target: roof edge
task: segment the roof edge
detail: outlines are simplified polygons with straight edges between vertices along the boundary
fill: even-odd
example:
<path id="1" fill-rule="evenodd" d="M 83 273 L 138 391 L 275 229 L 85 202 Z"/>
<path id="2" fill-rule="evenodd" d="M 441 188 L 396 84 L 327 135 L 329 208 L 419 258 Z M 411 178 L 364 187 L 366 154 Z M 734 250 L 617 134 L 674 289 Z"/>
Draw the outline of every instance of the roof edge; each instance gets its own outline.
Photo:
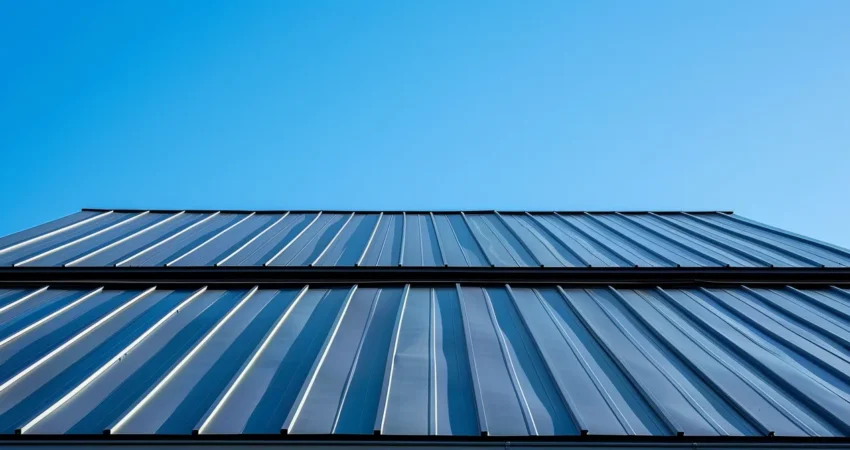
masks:
<path id="1" fill-rule="evenodd" d="M 320 212 L 327 213 L 396 214 L 406 213 L 413 214 L 425 214 L 429 213 L 444 214 L 458 214 L 462 212 L 469 214 L 489 213 L 520 214 L 528 213 L 537 214 L 555 213 L 562 214 L 611 214 L 615 213 L 626 214 L 680 214 L 684 213 L 693 214 L 710 214 L 715 213 L 734 214 L 734 210 L 500 210 L 489 209 L 467 210 L 393 210 L 341 209 L 261 209 L 255 210 L 245 209 L 155 209 L 121 208 L 82 208 L 81 211 L 90 212 L 105 212 L 110 211 L 122 213 L 138 213 L 142 212 L 159 213 L 176 213 L 180 212 L 191 213 L 260 213 L 264 214 L 281 213 L 316 213 Z"/>

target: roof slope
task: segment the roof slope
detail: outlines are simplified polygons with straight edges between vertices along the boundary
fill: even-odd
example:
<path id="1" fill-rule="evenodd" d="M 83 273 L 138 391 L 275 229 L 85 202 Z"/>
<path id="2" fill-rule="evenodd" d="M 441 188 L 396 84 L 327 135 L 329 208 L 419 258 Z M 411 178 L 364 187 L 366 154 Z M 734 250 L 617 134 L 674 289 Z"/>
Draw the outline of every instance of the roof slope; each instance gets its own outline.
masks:
<path id="1" fill-rule="evenodd" d="M 455 287 L 410 286 L 221 290 L 118 290 L 6 289 L 0 293 L 0 433 L 49 434 L 190 434 L 258 434 L 286 432 L 293 434 L 481 435 L 590 435 L 783 436 L 848 436 L 850 428 L 850 293 L 838 288 L 808 289 L 629 289 L 459 285 Z"/>
<path id="2" fill-rule="evenodd" d="M 850 267 L 850 251 L 781 230 L 728 213 L 606 213 L 390 212 L 208 212 L 104 211 L 86 210 L 70 216 L 0 239 L 0 266 L 33 267 L 120 267 L 286 266 L 532 267 Z"/>

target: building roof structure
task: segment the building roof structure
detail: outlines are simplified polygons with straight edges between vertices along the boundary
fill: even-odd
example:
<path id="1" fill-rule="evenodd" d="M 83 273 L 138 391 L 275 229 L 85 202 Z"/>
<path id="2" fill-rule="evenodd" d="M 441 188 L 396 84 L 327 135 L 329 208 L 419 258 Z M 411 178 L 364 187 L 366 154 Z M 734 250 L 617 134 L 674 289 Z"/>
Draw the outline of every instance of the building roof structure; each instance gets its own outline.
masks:
<path id="1" fill-rule="evenodd" d="M 86 210 L 0 239 L 0 440 L 8 448 L 32 445 L 170 445 L 407 446 L 650 447 L 845 446 L 850 436 L 850 251 L 725 212 L 262 211 L 166 211 Z"/>

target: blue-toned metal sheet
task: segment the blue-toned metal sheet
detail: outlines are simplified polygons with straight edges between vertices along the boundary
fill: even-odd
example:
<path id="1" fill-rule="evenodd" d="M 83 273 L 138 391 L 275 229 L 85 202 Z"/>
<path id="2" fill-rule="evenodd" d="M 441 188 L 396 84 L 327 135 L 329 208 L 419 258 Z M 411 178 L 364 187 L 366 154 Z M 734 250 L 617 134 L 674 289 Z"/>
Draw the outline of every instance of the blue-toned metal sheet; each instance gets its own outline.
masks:
<path id="1" fill-rule="evenodd" d="M 0 265 L 97 267 L 102 266 L 318 266 L 353 267 L 357 266 L 454 267 L 650 267 L 850 267 L 850 251 L 728 213 L 519 213 L 515 212 L 467 213 L 334 213 L 310 212 L 274 213 L 108 212 L 85 212 L 0 239 Z"/>
<path id="2" fill-rule="evenodd" d="M 483 432 L 495 436 L 647 435 L 736 436 L 850 436 L 850 347 L 850 295 L 843 289 L 748 288 L 672 289 L 565 288 L 554 285 L 485 287 L 463 284 L 457 287 L 343 286 L 331 289 L 312 288 L 229 290 L 98 290 L 10 289 L 0 292 L 0 301 L 12 307 L 0 311 L 0 433 L 47 434 L 201 434 L 298 434 L 477 435 Z"/>

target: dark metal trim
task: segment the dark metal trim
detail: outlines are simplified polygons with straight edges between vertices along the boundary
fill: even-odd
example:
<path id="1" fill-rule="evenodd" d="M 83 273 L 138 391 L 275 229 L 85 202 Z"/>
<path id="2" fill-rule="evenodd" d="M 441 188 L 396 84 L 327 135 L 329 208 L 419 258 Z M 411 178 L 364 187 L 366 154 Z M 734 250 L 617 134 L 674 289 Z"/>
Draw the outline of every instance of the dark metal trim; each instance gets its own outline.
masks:
<path id="1" fill-rule="evenodd" d="M 405 436 L 375 435 L 308 435 L 286 434 L 229 435 L 27 435 L 7 435 L 0 438 L 0 446 L 26 445 L 135 445 L 273 445 L 298 444 L 302 445 L 371 446 L 404 446 L 415 447 L 438 446 L 499 446 L 505 448 L 510 445 L 551 447 L 562 446 L 566 447 L 585 446 L 615 448 L 619 447 L 666 448 L 693 448 L 700 447 L 728 448 L 751 447 L 790 448 L 813 447 L 850 448 L 850 437 L 802 437 L 748 436 L 742 437 L 720 436 L 623 436 L 589 435 L 554 436 Z"/>
<path id="2" fill-rule="evenodd" d="M 304 214 L 322 212 L 328 214 L 356 213 L 361 214 L 377 214 L 382 212 L 386 214 L 427 214 L 431 213 L 438 214 L 458 214 L 462 212 L 468 214 L 483 214 L 496 213 L 494 209 L 470 210 L 358 210 L 354 209 L 342 210 L 294 209 L 289 210 L 285 209 L 252 210 L 238 209 L 221 210 L 213 209 L 149 209 L 119 208 L 115 209 L 105 208 L 82 208 L 81 211 L 95 212 L 138 213 L 146 211 L 153 213 L 175 213 L 183 211 L 187 213 L 212 213 L 219 212 L 223 214 L 247 214 L 251 213 L 264 214 L 281 214 L 286 212 Z M 500 214 L 524 214 L 528 212 L 534 214 L 554 214 L 581 215 L 586 213 L 595 214 L 611 214 L 618 213 L 626 215 L 636 215 L 652 213 L 661 215 L 678 214 L 686 213 L 691 214 L 735 214 L 730 210 L 707 210 L 685 211 L 663 210 L 654 211 L 644 210 L 593 210 L 583 211 L 531 210 L 527 211 L 519 210 L 500 210 Z"/>
<path id="3" fill-rule="evenodd" d="M 737 286 L 741 285 L 758 286 L 828 286 L 835 285 L 850 286 L 850 268 L 695 268 L 691 267 L 669 268 L 573 268 L 435 267 L 229 267 L 30 267 L 0 267 L 0 285 L 98 286 L 121 287 L 155 285 L 186 288 L 206 285 L 212 289 L 260 286 L 265 287 L 303 285 L 332 285 L 417 284 L 453 286 L 457 283 L 472 284 L 556 284 L 567 286 L 613 285 L 619 287 L 659 286 L 664 287 Z"/>

